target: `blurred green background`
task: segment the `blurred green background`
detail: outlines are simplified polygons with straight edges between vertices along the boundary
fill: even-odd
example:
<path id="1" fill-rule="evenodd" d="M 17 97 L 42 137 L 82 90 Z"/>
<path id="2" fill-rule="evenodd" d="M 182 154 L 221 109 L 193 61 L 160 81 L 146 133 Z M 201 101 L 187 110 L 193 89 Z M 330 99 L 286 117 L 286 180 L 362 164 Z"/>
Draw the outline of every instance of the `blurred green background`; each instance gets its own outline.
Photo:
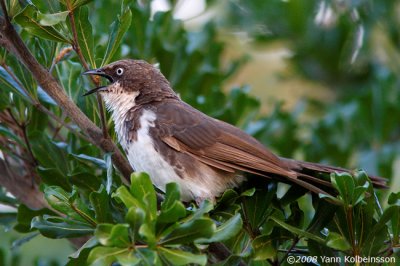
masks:
<path id="1" fill-rule="evenodd" d="M 390 0 L 383 1 L 361 0 L 337 1 L 287 0 L 234 0 L 212 1 L 192 0 L 170 1 L 151 1 L 152 23 L 144 24 L 139 9 L 132 11 L 132 24 L 126 35 L 117 57 L 132 57 L 160 63 L 160 68 L 184 100 L 212 116 L 234 123 L 256 137 L 275 152 L 283 156 L 352 168 L 363 168 L 370 173 L 387 177 L 390 181 L 389 191 L 400 191 L 400 38 L 399 34 L 400 18 L 400 1 Z M 10 250 L 11 243 L 19 238 L 18 234 L 3 227 L 0 239 L 0 254 L 14 265 L 48 265 L 62 264 L 65 257 L 73 251 L 68 242 L 37 237 L 25 244 Z M 90 3 L 90 20 L 95 29 L 108 29 L 119 11 L 120 1 L 111 0 L 105 1 L 96 0 Z M 49 1 L 35 3 L 46 12 L 58 1 Z M 104 44 L 107 40 L 107 32 L 97 32 L 96 42 Z M 185 75 L 190 76 L 192 72 L 202 73 L 195 79 L 185 80 Z M 87 85 L 80 79 L 76 86 L 82 88 Z M 183 25 L 176 21 L 171 18 L 182 20 Z M 382 198 L 389 193 L 382 192 Z"/>

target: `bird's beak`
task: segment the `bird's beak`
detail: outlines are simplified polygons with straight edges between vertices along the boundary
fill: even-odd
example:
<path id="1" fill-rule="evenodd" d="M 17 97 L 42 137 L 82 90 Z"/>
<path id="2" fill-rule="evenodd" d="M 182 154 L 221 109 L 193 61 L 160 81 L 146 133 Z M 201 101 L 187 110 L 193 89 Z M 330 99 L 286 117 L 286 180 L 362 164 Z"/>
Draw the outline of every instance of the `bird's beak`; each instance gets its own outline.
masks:
<path id="1" fill-rule="evenodd" d="M 100 69 L 96 69 L 85 71 L 87 72 L 82 73 L 82 75 L 92 75 L 101 76 L 107 78 L 110 82 L 114 82 L 113 78 L 109 75 L 105 73 L 103 69 L 99 68 Z M 99 91 L 103 91 L 106 90 L 107 86 L 100 86 L 95 88 L 91 90 L 82 95 L 85 96 L 86 96 L 94 93 Z"/>

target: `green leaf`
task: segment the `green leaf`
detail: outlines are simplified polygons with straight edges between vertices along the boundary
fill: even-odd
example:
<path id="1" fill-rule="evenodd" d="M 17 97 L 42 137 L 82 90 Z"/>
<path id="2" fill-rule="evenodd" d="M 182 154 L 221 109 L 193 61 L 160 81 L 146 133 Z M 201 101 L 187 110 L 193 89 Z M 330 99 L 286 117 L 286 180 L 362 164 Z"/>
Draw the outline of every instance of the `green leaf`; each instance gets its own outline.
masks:
<path id="1" fill-rule="evenodd" d="M 351 246 L 347 240 L 346 238 L 339 234 L 334 232 L 329 232 L 329 233 L 326 239 L 326 245 L 331 248 L 343 251 L 346 251 L 350 249 L 351 247 Z"/>
<path id="2" fill-rule="evenodd" d="M 230 219 L 218 227 L 216 229 L 213 236 L 210 238 L 204 240 L 200 239 L 198 242 L 202 243 L 206 243 L 219 242 L 227 240 L 237 235 L 240 230 L 242 229 L 243 221 L 242 221 L 240 213 L 238 213 L 235 215 Z"/>
<path id="3" fill-rule="evenodd" d="M 116 256 L 118 263 L 122 266 L 129 266 L 140 265 L 138 264 L 142 262 L 142 259 L 139 257 L 133 252 L 125 252 L 127 253 L 123 253 L 116 255 Z"/>
<path id="4" fill-rule="evenodd" d="M 72 218 L 84 222 L 88 222 L 94 225 L 96 224 L 92 217 L 93 213 L 88 207 L 79 197 L 77 192 L 75 188 L 74 188 L 72 193 L 70 194 L 66 192 L 61 188 L 56 186 L 45 186 L 44 191 L 45 197 L 50 206 L 62 213 L 67 215 Z"/>
<path id="5" fill-rule="evenodd" d="M 89 165 L 88 163 L 91 163 L 98 167 L 99 167 L 102 169 L 107 169 L 107 166 L 105 161 L 101 159 L 84 154 L 76 154 L 70 153 L 69 155 L 74 157 L 76 159 Z"/>
<path id="6" fill-rule="evenodd" d="M 396 205 L 400 206 L 400 192 L 394 193 L 396 192 L 393 192 L 389 195 L 388 200 L 388 204 L 392 205 Z"/>
<path id="7" fill-rule="evenodd" d="M 71 212 L 72 208 L 71 209 L 71 205 L 69 202 L 70 194 L 60 187 L 54 186 L 46 186 L 44 189 L 44 194 L 45 198 L 51 207 L 60 212 L 64 214 L 67 214 Z"/>
<path id="8" fill-rule="evenodd" d="M 253 256 L 254 260 L 265 260 L 270 259 L 275 257 L 277 253 L 277 251 L 272 241 L 272 240 L 271 236 L 265 235 L 260 235 L 255 238 L 252 242 L 252 246 L 254 251 L 254 255 Z"/>
<path id="9" fill-rule="evenodd" d="M 89 20 L 89 8 L 86 6 L 80 6 L 74 13 L 74 18 L 76 26 L 78 41 L 81 51 L 84 57 L 90 64 L 92 68 L 96 68 L 94 43 L 93 38 L 93 33 L 92 26 Z"/>
<path id="10" fill-rule="evenodd" d="M 112 265 L 113 263 L 117 261 L 118 256 L 122 256 L 127 255 L 132 252 L 128 249 L 130 248 L 107 247 L 95 247 L 89 254 L 87 262 L 90 265 Z"/>
<path id="11" fill-rule="evenodd" d="M 125 186 L 120 186 L 111 196 L 122 202 L 128 209 L 132 207 L 139 207 L 144 209 L 138 200 L 132 196 L 132 195 Z"/>
<path id="12" fill-rule="evenodd" d="M 39 23 L 36 18 L 38 12 L 36 8 L 32 5 L 28 5 L 24 10 L 14 17 L 14 20 L 25 30 L 31 34 L 36 36 L 42 38 L 57 42 L 69 43 L 69 40 L 67 39 L 61 34 L 52 26 L 44 26 Z"/>
<path id="13" fill-rule="evenodd" d="M 166 191 L 165 198 L 161 205 L 161 209 L 156 223 L 172 223 L 177 221 L 182 218 L 186 215 L 186 210 L 184 206 L 180 201 L 180 193 L 179 186 L 175 183 L 170 183 L 166 185 Z"/>
<path id="14" fill-rule="evenodd" d="M 101 177 L 94 175 L 93 172 L 89 172 L 85 170 L 82 172 L 75 172 L 68 174 L 68 177 L 71 184 L 77 187 L 82 190 L 87 190 L 88 192 L 89 193 L 98 191 L 101 186 L 102 186 L 102 182 Z M 80 170 L 79 166 L 73 171 L 77 170 L 80 171 Z"/>
<path id="15" fill-rule="evenodd" d="M 95 235 L 99 242 L 100 243 L 105 246 L 124 247 L 130 246 L 131 242 L 129 239 L 129 233 L 128 231 L 129 225 L 125 224 L 99 224 L 96 229 L 95 231 Z"/>
<path id="16" fill-rule="evenodd" d="M 353 205 L 357 205 L 359 203 L 364 199 L 366 195 L 365 194 L 368 189 L 369 185 L 370 187 L 370 182 L 366 181 L 363 186 L 358 186 L 354 189 L 354 193 L 352 199 L 352 203 Z"/>
<path id="17" fill-rule="evenodd" d="M 269 219 L 273 220 L 275 223 L 284 228 L 290 232 L 294 234 L 299 236 L 304 237 L 311 239 L 320 243 L 324 243 L 325 242 L 324 239 L 323 239 L 318 236 L 303 230 L 295 227 L 288 224 L 276 217 L 272 216 Z"/>
<path id="18" fill-rule="evenodd" d="M 194 220 L 202 217 L 205 213 L 209 213 L 213 208 L 213 204 L 209 201 L 208 200 L 204 200 L 200 205 L 198 209 L 195 210 L 193 214 L 189 219 L 189 221 L 192 220 Z"/>
<path id="19" fill-rule="evenodd" d="M 166 186 L 165 198 L 161 205 L 161 209 L 169 209 L 173 205 L 175 201 L 179 201 L 180 199 L 180 192 L 179 185 L 176 183 L 168 183 Z"/>
<path id="20" fill-rule="evenodd" d="M 112 23 L 111 28 L 111 32 L 109 33 L 109 37 L 105 54 L 102 62 L 101 65 L 105 65 L 107 64 L 112 60 L 115 53 L 119 48 L 121 44 L 122 40 L 123 37 L 130 26 L 132 18 L 132 14 L 130 9 L 126 8 L 123 12 L 121 16 L 118 16 L 117 20 Z"/>
<path id="21" fill-rule="evenodd" d="M 205 218 L 201 218 L 194 220 L 181 224 L 164 237 L 160 242 L 160 243 L 164 245 L 183 244 L 192 242 L 200 238 L 210 238 L 213 234 L 215 230 L 215 225 L 211 219 Z"/>
<path id="22" fill-rule="evenodd" d="M 59 169 L 55 167 L 47 168 L 40 166 L 36 169 L 39 174 L 41 178 L 43 183 L 50 186 L 57 186 L 67 190 L 71 189 L 71 186 L 65 176 L 65 171 L 64 173 Z"/>
<path id="23" fill-rule="evenodd" d="M 141 225 L 138 232 L 140 236 L 141 236 L 151 249 L 155 248 L 156 244 L 156 239 L 155 232 L 154 228 L 147 223 L 145 223 Z"/>
<path id="24" fill-rule="evenodd" d="M 331 174 L 331 181 L 334 187 L 338 190 L 340 198 L 341 197 L 342 198 L 345 205 L 349 205 L 352 204 L 352 200 L 354 193 L 355 185 L 353 177 L 348 173 L 335 173 Z"/>
<path id="25" fill-rule="evenodd" d="M 45 215 L 41 217 L 34 217 L 31 223 L 31 227 L 39 230 L 41 234 L 47 237 L 52 238 L 69 238 L 78 237 L 86 235 L 93 234 L 94 230 L 89 224 L 83 222 L 75 221 L 69 219 L 53 216 Z"/>
<path id="26" fill-rule="evenodd" d="M 130 207 L 125 217 L 126 222 L 128 222 L 135 237 L 137 237 L 141 226 L 144 222 L 146 214 L 144 210 L 140 208 L 133 206 L 134 207 Z"/>
<path id="27" fill-rule="evenodd" d="M 193 264 L 191 263 L 202 265 L 206 265 L 207 261 L 207 256 L 203 254 L 201 255 L 195 254 L 188 252 L 180 250 L 174 249 L 170 249 L 162 247 L 158 247 L 158 251 L 160 255 L 164 257 L 167 260 L 173 265 L 184 265 Z"/>
<path id="28" fill-rule="evenodd" d="M 28 137 L 30 141 L 32 148 L 33 153 L 35 157 L 43 168 L 50 169 L 54 168 L 61 173 L 61 175 L 65 177 L 70 171 L 67 156 L 65 149 L 66 145 L 65 143 L 57 143 L 52 141 L 47 134 L 42 134 L 44 133 L 39 131 L 35 131 L 30 133 Z"/>
<path id="29" fill-rule="evenodd" d="M 313 218 L 309 224 L 307 231 L 311 233 L 317 234 L 318 233 L 328 224 L 332 221 L 336 212 L 339 207 L 338 205 L 331 204 L 328 202 L 315 197 L 316 201 L 315 199 L 317 206 L 313 208 L 315 208 L 315 213 L 313 217 Z"/>
<path id="30" fill-rule="evenodd" d="M 69 11 L 64 11 L 62 12 L 55 13 L 49 14 L 45 14 L 38 12 L 37 18 L 38 18 L 40 24 L 44 26 L 52 26 L 65 21 L 69 13 Z"/>
<path id="31" fill-rule="evenodd" d="M 109 199 L 104 187 L 102 185 L 99 191 L 90 193 L 89 198 L 92 206 L 95 212 L 95 214 L 96 222 L 99 223 L 112 222 L 112 217 L 110 207 Z"/>
<path id="32" fill-rule="evenodd" d="M 240 194 L 241 197 L 249 197 L 253 196 L 256 191 L 256 189 L 254 188 L 250 188 L 252 189 L 249 189 L 245 191 Z"/>
<path id="33" fill-rule="evenodd" d="M 18 207 L 17 218 L 17 223 L 14 227 L 15 230 L 19 232 L 25 233 L 29 232 L 33 230 L 31 227 L 31 222 L 34 217 L 43 215 L 47 214 L 50 215 L 54 215 L 54 212 L 46 208 L 41 209 L 37 210 L 33 210 L 29 208 L 25 205 L 21 203 Z"/>
<path id="34" fill-rule="evenodd" d="M 136 249 L 135 256 L 141 258 L 141 265 L 150 266 L 160 266 L 164 265 L 162 264 L 157 252 L 149 249 L 148 248 L 145 248 L 141 249 Z"/>
<path id="35" fill-rule="evenodd" d="M 150 219 L 153 220 L 157 217 L 157 200 L 155 191 L 149 175 L 145 173 L 132 173 L 131 178 L 131 182 L 130 191 L 134 198 L 136 198 L 146 210 L 147 214 L 148 214 Z"/>

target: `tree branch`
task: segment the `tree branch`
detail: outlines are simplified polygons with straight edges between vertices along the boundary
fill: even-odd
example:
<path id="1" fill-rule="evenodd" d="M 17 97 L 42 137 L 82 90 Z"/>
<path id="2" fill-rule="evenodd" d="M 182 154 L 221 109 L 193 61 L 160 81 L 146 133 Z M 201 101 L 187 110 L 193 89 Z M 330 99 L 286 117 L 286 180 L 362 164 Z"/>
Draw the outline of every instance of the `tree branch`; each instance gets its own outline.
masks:
<path id="1" fill-rule="evenodd" d="M 11 53 L 15 55 L 19 61 L 25 65 L 42 88 L 60 107 L 81 129 L 92 141 L 96 146 L 100 147 L 103 151 L 112 153 L 113 163 L 125 178 L 128 179 L 133 170 L 131 166 L 115 144 L 110 139 L 104 138 L 102 130 L 97 127 L 75 104 L 66 94 L 60 85 L 44 67 L 35 59 L 11 24 L 7 23 L 4 17 L 0 17 L 0 45 L 6 48 Z"/>

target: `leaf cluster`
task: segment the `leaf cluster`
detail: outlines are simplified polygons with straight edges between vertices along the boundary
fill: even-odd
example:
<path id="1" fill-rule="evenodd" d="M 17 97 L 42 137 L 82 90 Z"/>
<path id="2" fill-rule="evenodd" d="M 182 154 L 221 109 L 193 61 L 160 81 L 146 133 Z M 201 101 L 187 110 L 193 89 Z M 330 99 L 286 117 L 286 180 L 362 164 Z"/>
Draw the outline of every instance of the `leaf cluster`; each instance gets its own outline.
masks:
<path id="1" fill-rule="evenodd" d="M 266 183 L 251 175 L 241 188 L 226 191 L 216 203 L 204 202 L 199 206 L 181 202 L 177 184 L 168 184 L 164 199 L 157 203 L 156 193 L 145 173 L 132 174 L 130 186 L 123 185 L 119 173 L 113 169 L 110 154 L 102 154 L 42 89 L 24 66 L 5 50 L 0 51 L 0 149 L 8 168 L 15 175 L 28 177 L 34 186 L 38 184 L 48 204 L 47 208 L 31 208 L 10 196 L 4 188 L 0 189 L 0 202 L 16 208 L 17 212 L 0 212 L 0 223 L 27 236 L 14 242 L 17 247 L 38 234 L 51 238 L 85 239 L 86 243 L 68 258 L 68 265 L 144 265 L 182 265 L 189 264 L 244 265 L 285 265 L 287 256 L 392 256 L 399 244 L 400 212 L 400 193 L 391 193 L 382 207 L 365 173 L 359 170 L 352 175 L 336 173 L 330 177 L 336 193 L 333 197 L 307 194 L 305 190 L 272 182 Z M 214 22 L 207 23 L 198 32 L 186 30 L 182 21 L 174 19 L 175 1 L 171 1 L 172 11 L 152 13 L 150 3 L 123 1 L 113 10 L 97 1 L 66 0 L 59 1 L 8 1 L 9 14 L 26 44 L 38 60 L 59 82 L 68 95 L 90 119 L 98 123 L 100 110 L 94 99 L 80 97 L 92 84 L 79 76 L 86 67 L 98 67 L 120 58 L 138 58 L 159 64 L 160 69 L 185 101 L 208 114 L 241 127 L 285 157 L 299 153 L 311 161 L 326 161 L 346 166 L 354 155 L 373 154 L 362 165 L 390 177 L 398 146 L 398 117 L 391 115 L 400 112 L 397 75 L 382 66 L 367 67 L 375 77 L 366 84 L 364 93 L 344 94 L 342 102 L 324 107 L 317 103 L 309 103 L 314 109 L 326 112 L 320 120 L 309 123 L 299 123 L 303 108 L 287 111 L 278 103 L 267 118 L 259 115 L 260 102 L 249 94 L 249 87 L 237 87 L 227 93 L 222 89 L 224 84 L 244 62 L 242 58 L 223 64 L 221 59 L 225 45 L 218 40 L 218 29 Z M 352 29 L 345 12 L 336 28 L 328 32 L 306 32 L 316 4 L 308 1 L 236 1 L 250 9 L 254 20 L 266 19 L 265 25 L 274 24 L 273 32 L 303 44 L 293 47 L 296 55 L 292 60 L 310 77 L 344 75 L 337 84 L 348 85 L 366 76 L 361 73 L 344 74 L 334 66 L 341 57 L 333 52 L 344 45 L 343 34 Z M 229 12 L 236 14 L 235 25 L 248 22 L 248 18 L 237 9 Z M 7 265 L 9 251 L 0 249 L 0 264 Z M 114 140 L 111 120 L 106 116 L 106 123 Z M 271 10 L 269 16 L 265 16 L 264 10 Z M 309 69 L 321 69 L 316 74 Z M 270 36 L 260 36 L 268 41 Z M 371 138 L 376 149 L 372 150 Z M 318 49 L 310 44 L 324 47 Z"/>

